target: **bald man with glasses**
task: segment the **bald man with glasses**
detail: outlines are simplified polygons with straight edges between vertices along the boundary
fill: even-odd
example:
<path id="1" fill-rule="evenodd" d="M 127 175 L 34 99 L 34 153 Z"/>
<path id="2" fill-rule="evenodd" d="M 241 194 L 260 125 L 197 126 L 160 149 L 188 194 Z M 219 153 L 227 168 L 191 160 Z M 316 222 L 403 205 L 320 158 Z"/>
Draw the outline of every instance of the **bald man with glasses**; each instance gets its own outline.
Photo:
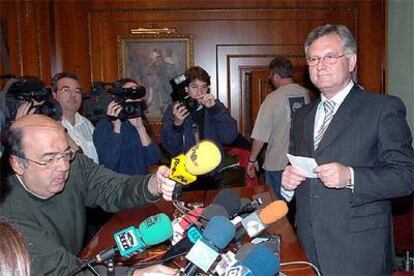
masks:
<path id="1" fill-rule="evenodd" d="M 168 179 L 169 169 L 164 166 L 160 167 L 156 173 L 143 176 L 128 176 L 115 173 L 98 165 L 82 154 L 75 154 L 74 150 L 70 148 L 64 128 L 59 123 L 48 117 L 41 115 L 32 114 L 23 117 L 15 121 L 8 131 L 5 142 L 6 156 L 10 164 L 12 173 L 6 177 L 0 203 L 0 217 L 5 217 L 16 225 L 27 241 L 33 275 L 68 275 L 80 264 L 80 260 L 75 256 L 82 250 L 85 227 L 85 207 L 93 207 L 98 205 L 108 212 L 115 212 L 121 209 L 134 207 L 156 202 L 161 196 L 166 200 L 171 200 L 175 182 Z"/>

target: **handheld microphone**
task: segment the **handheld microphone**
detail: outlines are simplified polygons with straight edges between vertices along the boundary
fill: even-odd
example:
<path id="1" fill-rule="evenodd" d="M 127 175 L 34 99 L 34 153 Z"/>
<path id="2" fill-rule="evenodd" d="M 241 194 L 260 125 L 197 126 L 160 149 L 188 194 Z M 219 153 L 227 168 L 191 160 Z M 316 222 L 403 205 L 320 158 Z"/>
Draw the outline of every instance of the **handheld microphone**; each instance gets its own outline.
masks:
<path id="1" fill-rule="evenodd" d="M 189 149 L 189 150 L 185 155 L 181 154 L 173 158 L 171 162 L 169 178 L 175 181 L 181 185 L 176 185 L 174 192 L 173 198 L 178 198 L 181 192 L 182 185 L 187 185 L 197 180 L 197 176 L 206 174 L 214 170 L 221 163 L 222 157 L 219 148 L 212 141 L 204 140 Z"/>
<path id="2" fill-rule="evenodd" d="M 210 219 L 214 216 L 219 216 L 219 215 L 223 216 L 227 218 L 229 217 L 228 213 L 224 207 L 220 205 L 215 204 L 211 204 L 206 208 L 197 208 L 186 214 L 178 219 L 174 220 L 173 225 L 174 235 L 173 233 L 172 245 L 174 245 L 180 241 L 185 235 L 185 231 L 192 225 L 197 225 L 201 227 L 200 222 L 204 227 Z"/>
<path id="3" fill-rule="evenodd" d="M 167 240 L 171 237 L 173 232 L 172 229 L 171 221 L 167 215 L 162 213 L 149 217 L 140 224 L 138 229 L 132 226 L 117 232 L 113 236 L 116 243 L 116 246 L 107 249 L 96 255 L 94 259 L 88 262 L 88 264 L 95 264 L 99 262 L 104 262 L 118 255 L 125 256 L 129 256 L 133 253 L 144 251 L 147 247 L 161 243 Z"/>
<path id="4" fill-rule="evenodd" d="M 214 216 L 207 224 L 203 234 L 204 238 L 198 239 L 185 257 L 190 261 L 184 271 L 179 274 L 181 275 L 190 276 L 195 274 L 199 268 L 207 273 L 207 272 L 215 261 L 219 255 L 218 251 L 224 249 L 234 237 L 235 233 L 235 229 L 232 223 L 226 218 L 222 216 Z"/>
<path id="5" fill-rule="evenodd" d="M 257 210 L 263 203 L 262 199 L 260 198 L 258 198 L 252 201 L 246 198 L 242 198 L 241 201 L 240 208 L 235 212 L 231 215 L 230 214 L 230 219 L 233 219 L 239 216 L 244 216 L 245 217 L 247 213 L 248 214 L 253 212 Z"/>
<path id="6" fill-rule="evenodd" d="M 238 251 L 235 256 L 237 262 L 233 264 L 230 268 L 220 275 L 231 276 L 273 276 L 279 272 L 280 265 L 279 260 L 273 253 L 270 249 L 263 245 L 244 244 Z"/>
<path id="7" fill-rule="evenodd" d="M 200 216 L 200 222 L 204 225 L 202 226 L 206 226 L 211 219 L 216 216 L 222 216 L 226 218 L 230 217 L 226 209 L 221 205 L 214 204 L 210 204 L 207 208 L 206 207 Z"/>
<path id="8" fill-rule="evenodd" d="M 223 206 L 226 210 L 229 216 L 230 216 L 235 213 L 239 209 L 241 205 L 241 202 L 240 197 L 232 190 L 227 188 L 222 190 L 215 196 L 212 203 L 215 204 Z"/>
<path id="9" fill-rule="evenodd" d="M 174 245 L 180 241 L 185 235 L 185 231 L 192 225 L 197 221 L 202 214 L 205 209 L 200 207 L 198 207 L 188 212 L 182 216 L 175 219 L 174 218 L 173 225 L 173 229 L 174 231 L 173 236 L 171 241 L 172 245 Z"/>
<path id="10" fill-rule="evenodd" d="M 188 231 L 193 228 L 190 224 L 189 228 L 184 230 L 181 236 L 174 234 L 174 244 L 163 257 L 163 259 L 168 259 L 173 256 L 189 251 L 196 241 L 193 237 L 196 230 Z M 200 221 L 203 225 L 203 226 L 207 227 L 208 223 L 213 217 L 220 216 L 227 218 L 228 214 L 226 210 L 220 205 L 212 204 L 205 208 L 200 215 Z"/>
<path id="11" fill-rule="evenodd" d="M 230 213 L 233 213 L 240 208 L 240 199 L 234 191 L 230 189 L 223 189 L 217 194 L 213 200 L 212 204 L 208 207 L 204 209 L 199 207 L 188 212 L 182 216 L 178 218 L 173 221 L 173 225 L 174 233 L 172 241 L 172 245 L 174 245 L 180 241 L 185 235 L 184 231 L 185 232 L 190 225 L 197 224 L 198 219 L 204 226 L 210 218 L 214 216 L 220 215 L 224 216 L 228 218 Z"/>
<path id="12" fill-rule="evenodd" d="M 278 200 L 271 203 L 264 208 L 260 211 L 256 211 L 252 213 L 246 217 L 241 221 L 242 227 L 238 230 L 236 234 L 235 241 L 240 241 L 246 233 L 250 238 L 254 238 L 264 230 L 268 225 L 273 223 L 283 217 L 287 214 L 288 210 L 287 204 L 283 200 Z"/>

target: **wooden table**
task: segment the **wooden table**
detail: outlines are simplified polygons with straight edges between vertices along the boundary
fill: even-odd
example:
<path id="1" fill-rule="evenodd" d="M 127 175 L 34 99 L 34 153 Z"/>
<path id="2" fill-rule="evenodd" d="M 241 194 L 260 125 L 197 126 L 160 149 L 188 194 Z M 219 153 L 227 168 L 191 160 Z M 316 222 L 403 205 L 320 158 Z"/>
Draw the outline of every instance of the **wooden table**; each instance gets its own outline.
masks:
<path id="1" fill-rule="evenodd" d="M 160 213 L 165 213 L 171 217 L 175 209 L 172 203 L 161 200 L 155 204 L 143 207 L 129 209 L 121 211 L 113 215 L 109 221 L 101 228 L 95 236 L 81 252 L 79 256 L 83 259 L 91 258 L 103 250 L 114 245 L 113 233 L 133 225 L 137 226 L 148 217 Z M 281 263 L 293 261 L 308 261 L 291 225 L 286 217 L 279 220 L 266 229 L 268 233 L 281 235 Z M 245 197 L 250 199 L 260 197 L 264 202 L 264 207 L 275 199 L 273 192 L 270 192 L 266 186 L 232 188 L 241 197 Z M 202 202 L 206 206 L 211 203 L 218 191 L 216 190 L 209 190 L 207 191 L 198 191 L 184 192 L 182 198 L 186 203 L 195 202 Z M 307 265 L 290 265 L 281 267 L 281 271 L 289 276 L 302 275 L 315 275 L 312 269 Z M 147 257 L 151 253 L 151 249 L 145 251 Z"/>

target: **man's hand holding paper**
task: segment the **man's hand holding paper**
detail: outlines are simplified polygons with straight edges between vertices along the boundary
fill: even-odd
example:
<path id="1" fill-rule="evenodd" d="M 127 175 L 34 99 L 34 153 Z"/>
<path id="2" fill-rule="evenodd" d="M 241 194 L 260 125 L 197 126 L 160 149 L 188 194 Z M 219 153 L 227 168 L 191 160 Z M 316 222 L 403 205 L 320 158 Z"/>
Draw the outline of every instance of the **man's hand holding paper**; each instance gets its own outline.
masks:
<path id="1" fill-rule="evenodd" d="M 294 194 L 294 190 L 307 178 L 316 178 L 318 177 L 315 171 L 318 166 L 315 160 L 316 159 L 305 157 L 289 155 L 288 153 L 287 156 L 291 164 L 291 165 L 286 167 L 283 173 L 281 182 L 282 186 L 282 195 L 287 201 L 291 200 Z"/>

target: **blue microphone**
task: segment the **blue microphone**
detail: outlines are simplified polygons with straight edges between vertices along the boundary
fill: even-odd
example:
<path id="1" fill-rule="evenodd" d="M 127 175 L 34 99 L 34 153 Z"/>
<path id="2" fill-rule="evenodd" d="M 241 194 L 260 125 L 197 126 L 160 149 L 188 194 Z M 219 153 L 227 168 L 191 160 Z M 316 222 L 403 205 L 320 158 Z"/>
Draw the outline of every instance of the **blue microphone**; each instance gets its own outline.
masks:
<path id="1" fill-rule="evenodd" d="M 188 265 L 180 275 L 190 276 L 195 275 L 198 269 L 200 269 L 207 273 L 207 272 L 215 261 L 219 255 L 219 251 L 225 248 L 235 236 L 235 228 L 231 221 L 223 216 L 214 216 L 207 224 L 203 233 L 203 237 L 197 240 L 186 256 L 186 259 L 190 261 Z"/>
<path id="2" fill-rule="evenodd" d="M 279 260 L 271 250 L 267 246 L 259 244 L 247 244 L 242 246 L 236 254 L 235 258 L 238 262 L 232 266 L 233 270 L 232 272 L 229 270 L 227 275 L 243 275 L 268 276 L 272 276 L 279 272 L 280 264 Z M 234 273 L 240 271 L 240 274 Z"/>

